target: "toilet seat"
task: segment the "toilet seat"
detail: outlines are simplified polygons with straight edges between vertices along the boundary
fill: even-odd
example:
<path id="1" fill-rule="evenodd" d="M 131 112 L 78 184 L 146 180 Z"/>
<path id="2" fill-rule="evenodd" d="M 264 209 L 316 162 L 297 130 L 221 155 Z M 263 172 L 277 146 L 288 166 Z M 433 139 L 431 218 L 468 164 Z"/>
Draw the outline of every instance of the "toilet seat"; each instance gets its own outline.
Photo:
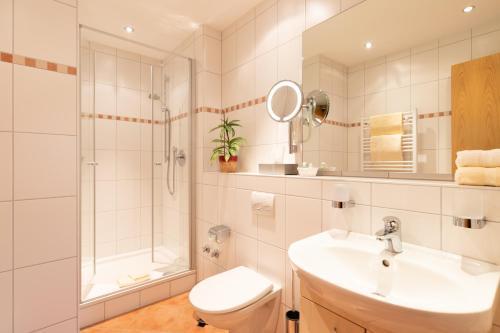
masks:
<path id="1" fill-rule="evenodd" d="M 189 299 L 192 305 L 199 311 L 206 313 L 218 314 L 232 312 L 243 308 L 255 302 L 271 292 L 273 289 L 273 283 L 258 273 L 244 266 L 242 266 L 217 274 L 202 281 L 193 287 L 189 295 Z"/>

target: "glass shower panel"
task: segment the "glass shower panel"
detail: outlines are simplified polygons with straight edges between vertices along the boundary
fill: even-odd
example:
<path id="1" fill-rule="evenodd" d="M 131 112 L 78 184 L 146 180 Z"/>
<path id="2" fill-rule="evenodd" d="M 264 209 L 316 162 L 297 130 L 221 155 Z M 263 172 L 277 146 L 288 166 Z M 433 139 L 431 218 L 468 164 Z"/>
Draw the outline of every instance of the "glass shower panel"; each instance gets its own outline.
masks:
<path id="1" fill-rule="evenodd" d="M 95 273 L 95 222 L 95 165 L 94 132 L 93 101 L 94 97 L 93 66 L 93 52 L 88 48 L 88 44 L 82 44 L 80 62 L 81 84 L 81 102 L 80 115 L 81 119 L 80 134 L 80 149 L 81 153 L 80 162 L 81 184 L 80 188 L 81 232 L 81 294 L 84 298 L 91 288 L 91 283 Z"/>
<path id="2" fill-rule="evenodd" d="M 189 59 L 176 56 L 169 56 L 164 62 L 161 82 L 163 106 L 159 112 L 155 112 L 155 125 L 153 129 L 156 134 L 153 144 L 155 151 L 155 178 L 154 189 L 155 203 L 159 203 L 154 208 L 154 228 L 161 229 L 161 235 L 153 239 L 153 261 L 160 263 L 167 264 L 164 268 L 164 272 L 177 272 L 189 268 L 190 262 L 189 254 L 190 184 L 191 148 L 190 144 L 191 76 L 191 64 Z"/>
<path id="3" fill-rule="evenodd" d="M 168 57 L 168 53 L 157 49 L 149 50 L 132 42 L 121 40 L 115 41 L 108 35 L 102 37 L 95 31 L 82 35 L 81 46 L 81 201 L 82 301 L 103 297 L 189 269 L 190 237 L 190 136 L 189 115 L 191 94 L 190 77 L 190 60 L 178 57 Z M 184 153 L 184 159 L 173 159 L 175 149 Z"/>

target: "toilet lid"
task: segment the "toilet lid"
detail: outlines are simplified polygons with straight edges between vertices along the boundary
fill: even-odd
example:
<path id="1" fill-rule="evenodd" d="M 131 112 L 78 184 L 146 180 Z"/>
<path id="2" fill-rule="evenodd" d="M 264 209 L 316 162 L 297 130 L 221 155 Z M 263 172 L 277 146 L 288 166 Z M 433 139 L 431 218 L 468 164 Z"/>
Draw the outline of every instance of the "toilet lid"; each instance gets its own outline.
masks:
<path id="1" fill-rule="evenodd" d="M 246 267 L 241 266 L 212 276 L 200 282 L 193 287 L 189 295 L 189 299 L 191 303 L 197 310 L 209 313 L 225 313 L 238 310 L 247 306 L 258 300 L 272 291 L 273 287 L 273 283 L 258 273 Z"/>

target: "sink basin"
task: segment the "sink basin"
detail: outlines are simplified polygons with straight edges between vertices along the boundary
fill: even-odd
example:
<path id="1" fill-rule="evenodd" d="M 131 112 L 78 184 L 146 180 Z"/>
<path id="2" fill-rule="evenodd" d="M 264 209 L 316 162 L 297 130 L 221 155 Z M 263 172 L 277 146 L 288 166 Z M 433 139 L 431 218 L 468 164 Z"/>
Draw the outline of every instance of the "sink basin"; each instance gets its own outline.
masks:
<path id="1" fill-rule="evenodd" d="M 393 254 L 386 251 L 383 243 L 371 236 L 336 230 L 331 230 L 293 243 L 287 251 L 293 267 L 306 287 L 319 297 L 349 318 L 359 321 L 370 329 L 390 332 L 421 333 L 447 332 L 460 333 L 487 333 L 491 328 L 496 304 L 495 300 L 500 277 L 500 267 L 445 252 L 403 243 L 403 253 Z"/>

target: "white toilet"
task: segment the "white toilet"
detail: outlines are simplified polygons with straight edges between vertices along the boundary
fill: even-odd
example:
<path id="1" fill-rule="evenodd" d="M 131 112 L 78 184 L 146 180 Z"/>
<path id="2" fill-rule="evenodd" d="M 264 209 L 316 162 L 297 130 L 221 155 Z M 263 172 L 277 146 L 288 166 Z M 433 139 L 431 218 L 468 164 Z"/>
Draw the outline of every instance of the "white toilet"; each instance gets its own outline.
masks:
<path id="1" fill-rule="evenodd" d="M 246 267 L 241 266 L 210 277 L 200 282 L 194 286 L 189 295 L 189 299 L 198 316 L 208 324 L 221 329 L 225 329 L 232 333 L 274 333 L 277 324 L 281 294 L 281 287 L 275 284 L 260 274 Z"/>

